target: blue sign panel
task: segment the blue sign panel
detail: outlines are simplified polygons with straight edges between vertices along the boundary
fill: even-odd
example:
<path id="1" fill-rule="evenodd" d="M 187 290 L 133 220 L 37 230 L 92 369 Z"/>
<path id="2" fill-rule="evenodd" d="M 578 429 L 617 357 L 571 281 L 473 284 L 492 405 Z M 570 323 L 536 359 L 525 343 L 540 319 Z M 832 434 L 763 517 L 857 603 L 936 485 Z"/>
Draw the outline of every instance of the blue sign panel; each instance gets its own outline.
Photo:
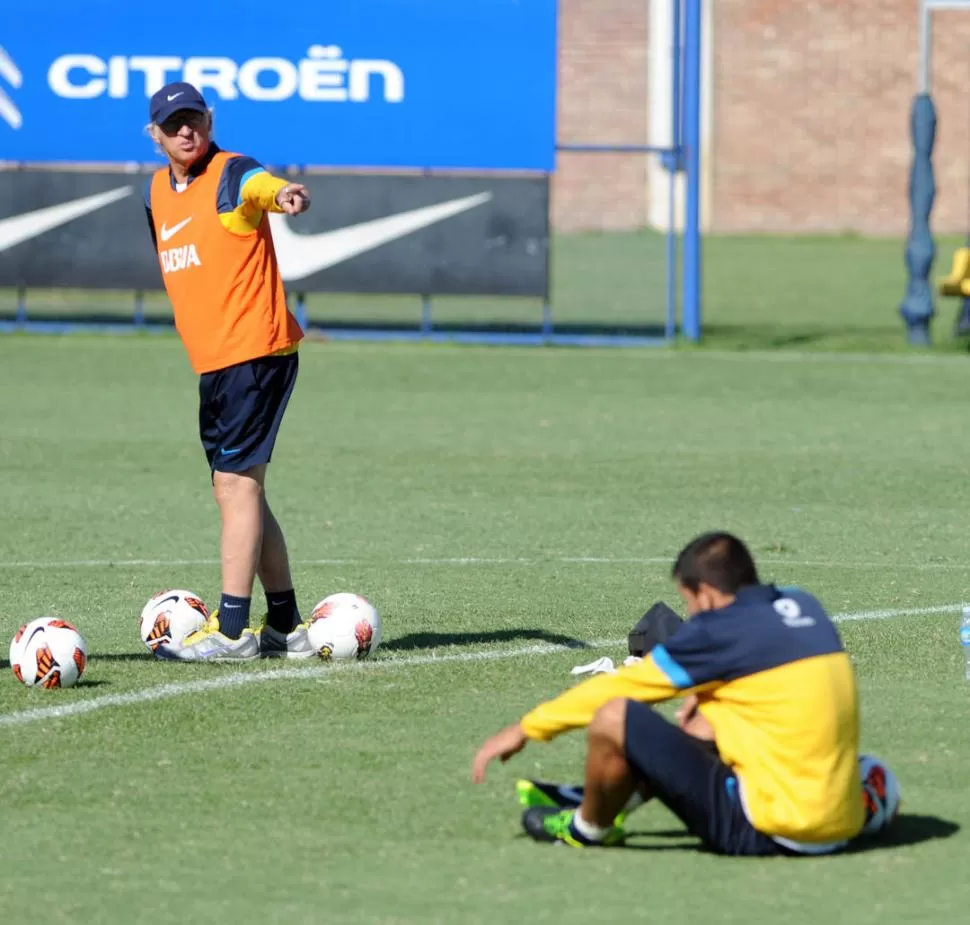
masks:
<path id="1" fill-rule="evenodd" d="M 148 120 L 148 97 L 168 82 L 183 79 L 197 86 L 215 112 L 216 137 L 224 149 L 242 150 L 267 164 L 379 167 L 552 170 L 555 158 L 556 0 L 290 0 L 279 8 L 260 0 L 198 0 L 175 13 L 141 3 L 100 0 L 47 0 L 36 7 L 24 2 L 5 14 L 0 38 L 0 161 L 147 162 L 159 158 L 144 128 Z"/>

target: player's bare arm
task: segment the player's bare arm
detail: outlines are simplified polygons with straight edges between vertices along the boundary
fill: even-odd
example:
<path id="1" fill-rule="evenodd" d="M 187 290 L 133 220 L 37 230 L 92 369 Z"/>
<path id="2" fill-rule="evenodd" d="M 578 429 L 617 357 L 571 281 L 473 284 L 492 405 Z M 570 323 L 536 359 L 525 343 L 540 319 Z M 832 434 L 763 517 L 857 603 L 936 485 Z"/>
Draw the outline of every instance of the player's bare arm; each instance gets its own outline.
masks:
<path id="1" fill-rule="evenodd" d="M 525 747 L 528 740 L 524 731 L 519 723 L 513 723 L 489 738 L 482 746 L 476 755 L 473 762 L 472 775 L 473 782 L 478 783 L 484 782 L 488 765 L 496 759 L 506 762 Z"/>

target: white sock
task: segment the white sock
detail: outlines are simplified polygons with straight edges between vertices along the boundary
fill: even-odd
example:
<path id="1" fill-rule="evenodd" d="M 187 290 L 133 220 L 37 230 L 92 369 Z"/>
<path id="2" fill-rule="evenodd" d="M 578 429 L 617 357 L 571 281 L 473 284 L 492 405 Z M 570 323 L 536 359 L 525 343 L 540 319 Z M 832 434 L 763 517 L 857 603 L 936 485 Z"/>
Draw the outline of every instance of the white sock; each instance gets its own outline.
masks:
<path id="1" fill-rule="evenodd" d="M 603 840 L 612 827 L 600 827 L 586 821 L 581 815 L 581 811 L 577 809 L 573 817 L 572 823 L 576 831 L 582 836 L 589 841 L 594 841 L 598 842 Z"/>

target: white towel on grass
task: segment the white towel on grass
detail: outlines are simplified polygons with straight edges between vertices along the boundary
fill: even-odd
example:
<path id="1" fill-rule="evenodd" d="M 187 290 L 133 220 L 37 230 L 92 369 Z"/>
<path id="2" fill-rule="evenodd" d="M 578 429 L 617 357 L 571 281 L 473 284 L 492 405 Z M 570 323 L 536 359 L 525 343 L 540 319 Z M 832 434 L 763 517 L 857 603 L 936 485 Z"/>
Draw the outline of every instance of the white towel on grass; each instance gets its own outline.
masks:
<path id="1" fill-rule="evenodd" d="M 574 666 L 571 670 L 571 674 L 575 676 L 586 674 L 615 673 L 616 669 L 614 662 L 610 657 L 603 656 L 595 661 L 585 665 Z M 642 659 L 636 656 L 628 656 L 623 662 L 623 666 L 639 663 Z"/>

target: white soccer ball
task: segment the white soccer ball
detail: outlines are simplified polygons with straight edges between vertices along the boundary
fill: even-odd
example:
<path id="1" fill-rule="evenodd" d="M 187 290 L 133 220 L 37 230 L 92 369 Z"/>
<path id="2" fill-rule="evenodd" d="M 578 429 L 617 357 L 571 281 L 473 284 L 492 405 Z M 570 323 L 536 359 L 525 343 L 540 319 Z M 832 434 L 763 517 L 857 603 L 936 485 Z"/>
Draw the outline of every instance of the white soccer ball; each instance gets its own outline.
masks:
<path id="1" fill-rule="evenodd" d="M 157 658 L 164 658 L 167 650 L 177 650 L 189 635 L 203 628 L 209 615 L 208 609 L 199 596 L 190 591 L 177 589 L 159 592 L 150 599 L 143 609 L 140 618 L 140 636 L 147 647 Z"/>
<path id="2" fill-rule="evenodd" d="M 87 662 L 86 643 L 75 627 L 62 619 L 48 616 L 35 619 L 20 628 L 10 645 L 9 658 L 13 675 L 27 687 L 38 686 L 49 689 L 72 687 L 84 672 Z"/>
<path id="3" fill-rule="evenodd" d="M 866 814 L 862 834 L 873 835 L 883 830 L 896 818 L 901 802 L 900 786 L 897 777 L 884 762 L 872 755 L 859 755 L 859 768 Z"/>
<path id="4" fill-rule="evenodd" d="M 374 653 L 379 647 L 382 635 L 381 620 L 376 610 L 367 599 L 356 594 L 343 592 L 327 596 L 315 606 L 309 619 L 308 638 L 315 651 L 323 660 L 362 659 Z"/>

